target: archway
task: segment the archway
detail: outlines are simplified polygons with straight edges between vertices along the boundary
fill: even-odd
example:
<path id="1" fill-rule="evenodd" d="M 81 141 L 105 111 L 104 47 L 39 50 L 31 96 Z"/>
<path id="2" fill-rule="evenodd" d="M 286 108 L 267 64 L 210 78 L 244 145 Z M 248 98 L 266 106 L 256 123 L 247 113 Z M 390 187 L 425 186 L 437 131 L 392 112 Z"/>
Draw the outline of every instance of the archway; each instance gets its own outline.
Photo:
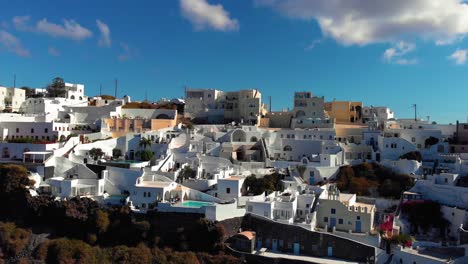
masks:
<path id="1" fill-rule="evenodd" d="M 156 119 L 170 119 L 170 117 L 166 114 L 160 114 L 156 116 Z"/>
<path id="2" fill-rule="evenodd" d="M 257 137 L 253 136 L 254 137 L 251 137 L 250 141 L 253 142 L 257 142 L 258 141 Z"/>
<path id="3" fill-rule="evenodd" d="M 288 145 L 286 145 L 283 149 L 283 151 L 292 151 L 292 147 Z"/>
<path id="4" fill-rule="evenodd" d="M 295 117 L 297 118 L 305 116 L 306 114 L 303 110 L 299 110 L 298 112 L 297 110 Z"/>
<path id="5" fill-rule="evenodd" d="M 246 133 L 242 130 L 238 129 L 234 131 L 231 136 L 231 141 L 234 142 L 246 142 Z"/>

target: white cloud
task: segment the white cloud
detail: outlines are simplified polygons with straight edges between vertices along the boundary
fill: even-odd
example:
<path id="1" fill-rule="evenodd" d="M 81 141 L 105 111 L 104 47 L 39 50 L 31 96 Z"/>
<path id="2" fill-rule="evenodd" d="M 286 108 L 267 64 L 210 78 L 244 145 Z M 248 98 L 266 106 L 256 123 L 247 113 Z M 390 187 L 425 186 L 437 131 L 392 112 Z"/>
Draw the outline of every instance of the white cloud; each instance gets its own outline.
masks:
<path id="1" fill-rule="evenodd" d="M 237 19 L 233 19 L 229 17 L 229 13 L 225 10 L 221 4 L 214 5 L 210 5 L 206 0 L 180 0 L 181 12 L 183 16 L 191 22 L 196 30 L 203 30 L 209 28 L 216 30 L 223 31 L 230 31 L 239 29 L 239 23 Z"/>
<path id="2" fill-rule="evenodd" d="M 448 59 L 449 59 L 453 60 L 456 64 L 461 65 L 466 63 L 467 57 L 467 52 L 468 50 L 464 49 L 457 49 L 456 51 L 449 56 L 448 55 Z"/>
<path id="3" fill-rule="evenodd" d="M 309 45 L 305 47 L 305 50 L 308 51 L 313 49 L 323 41 L 320 39 L 315 39 L 317 40 L 313 40 Z"/>
<path id="4" fill-rule="evenodd" d="M 446 45 L 458 40 L 468 33 L 468 4 L 461 0 L 341 0 L 255 0 L 256 5 L 270 7 L 284 15 L 292 18 L 308 20 L 316 19 L 324 35 L 346 45 L 363 45 L 381 42 L 393 42 L 410 37 L 415 37 L 432 40 L 439 45 Z"/>
<path id="5" fill-rule="evenodd" d="M 57 57 L 58 56 L 60 56 L 60 53 L 57 49 L 53 47 L 49 47 L 48 50 L 49 55 Z"/>
<path id="6" fill-rule="evenodd" d="M 23 46 L 20 40 L 8 32 L 3 30 L 0 30 L 0 45 L 4 47 L 9 51 L 14 53 L 22 57 L 29 57 L 30 55 L 30 51 L 23 47 Z"/>
<path id="7" fill-rule="evenodd" d="M 96 20 L 97 25 L 101 33 L 101 35 L 98 41 L 98 44 L 101 46 L 110 47 L 111 45 L 110 29 L 109 29 L 108 25 L 104 23 L 98 19 L 99 20 Z"/>
<path id="8" fill-rule="evenodd" d="M 29 26 L 30 16 L 15 16 L 13 19 L 13 23 L 17 30 L 25 31 L 29 31 L 39 33 L 43 33 L 49 35 L 53 37 L 59 37 L 66 38 L 74 40 L 82 40 L 88 38 L 92 36 L 92 32 L 88 29 L 82 26 L 75 21 L 74 20 L 64 19 L 62 24 L 57 24 L 49 22 L 46 18 L 41 19 L 33 26 Z"/>
<path id="9" fill-rule="evenodd" d="M 122 51 L 117 57 L 119 61 L 127 61 L 131 59 L 140 57 L 140 54 L 138 50 L 134 48 L 129 46 L 127 43 L 121 42 L 120 45 L 122 49 Z"/>
<path id="10" fill-rule="evenodd" d="M 382 56 L 382 57 L 386 62 L 404 65 L 416 64 L 417 63 L 417 59 L 412 58 L 412 59 L 405 58 L 404 56 L 411 52 L 415 50 L 416 47 L 415 44 L 406 42 L 405 41 L 401 41 L 396 43 L 392 46 L 392 47 L 385 50 Z"/>
<path id="11" fill-rule="evenodd" d="M 39 21 L 38 20 L 36 27 L 39 32 L 45 33 L 54 37 L 60 37 L 67 38 L 75 40 L 82 40 L 88 38 L 92 36 L 92 32 L 89 30 L 83 27 L 79 24 L 73 20 L 69 20 L 65 19 L 63 20 L 64 24 L 63 25 L 59 24 L 50 23 L 45 18 Z"/>
<path id="12" fill-rule="evenodd" d="M 21 30 L 28 30 L 30 29 L 28 25 L 26 24 L 29 22 L 30 18 L 30 16 L 14 16 L 12 20 L 14 25 L 16 29 Z"/>

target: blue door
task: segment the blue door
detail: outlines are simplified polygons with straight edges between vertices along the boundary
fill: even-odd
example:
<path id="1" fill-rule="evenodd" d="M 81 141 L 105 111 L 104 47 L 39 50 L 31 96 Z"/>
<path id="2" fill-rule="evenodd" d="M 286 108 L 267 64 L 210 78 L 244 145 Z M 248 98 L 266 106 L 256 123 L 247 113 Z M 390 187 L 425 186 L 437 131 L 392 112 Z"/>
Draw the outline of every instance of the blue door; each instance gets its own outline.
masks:
<path id="1" fill-rule="evenodd" d="M 258 239 L 257 240 L 257 249 L 261 249 L 262 247 L 262 239 L 260 238 Z"/>
<path id="2" fill-rule="evenodd" d="M 299 255 L 300 251 L 300 244 L 298 243 L 294 243 L 294 253 L 295 255 Z"/>
<path id="3" fill-rule="evenodd" d="M 332 228 L 336 226 L 336 218 L 330 218 L 330 227 Z"/>
<path id="4" fill-rule="evenodd" d="M 361 232 L 361 221 L 356 221 L 356 232 L 359 232 L 357 233 Z"/>
<path id="5" fill-rule="evenodd" d="M 277 239 L 273 239 L 272 242 L 272 249 L 273 251 L 277 251 L 278 246 L 278 242 Z"/>
<path id="6" fill-rule="evenodd" d="M 329 246 L 327 251 L 327 255 L 328 257 L 332 257 L 333 255 L 333 248 L 330 246 Z"/>

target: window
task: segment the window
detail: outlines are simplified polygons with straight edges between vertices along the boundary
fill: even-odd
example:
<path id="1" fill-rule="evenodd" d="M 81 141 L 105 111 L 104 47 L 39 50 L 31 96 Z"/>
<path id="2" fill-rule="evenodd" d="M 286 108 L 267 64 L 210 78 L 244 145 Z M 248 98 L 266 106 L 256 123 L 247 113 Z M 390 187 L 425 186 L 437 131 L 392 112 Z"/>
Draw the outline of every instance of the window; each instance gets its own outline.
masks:
<path id="1" fill-rule="evenodd" d="M 144 197 L 146 197 L 146 192 L 144 192 Z"/>
<path id="2" fill-rule="evenodd" d="M 416 138 L 414 137 L 412 137 L 412 141 L 413 143 L 416 142 Z"/>
<path id="3" fill-rule="evenodd" d="M 16 133 L 19 133 L 19 128 L 16 128 Z"/>
<path id="4" fill-rule="evenodd" d="M 44 133 L 48 133 L 48 128 L 45 128 L 44 131 Z"/>
<path id="5" fill-rule="evenodd" d="M 284 151 L 292 151 L 292 147 L 288 145 L 284 147 L 283 150 Z"/>
<path id="6" fill-rule="evenodd" d="M 31 133 L 34 133 L 34 128 L 31 128 Z"/>
<path id="7" fill-rule="evenodd" d="M 327 223 L 328 221 L 328 217 L 324 217 L 324 222 Z"/>
<path id="8" fill-rule="evenodd" d="M 340 218 L 338 222 L 341 226 L 343 223 L 343 219 Z"/>
<path id="9" fill-rule="evenodd" d="M 356 218 L 357 220 L 361 220 L 360 216 L 357 216 Z"/>
<path id="10" fill-rule="evenodd" d="M 151 192 L 148 192 L 147 196 L 150 197 L 151 197 Z"/>
<path id="11" fill-rule="evenodd" d="M 309 208 L 310 204 L 306 204 L 306 208 Z"/>
<path id="12" fill-rule="evenodd" d="M 252 212 L 253 208 L 252 205 L 249 205 L 247 209 L 248 212 Z"/>
<path id="13" fill-rule="evenodd" d="M 336 214 L 336 209 L 332 208 L 331 210 L 331 214 Z"/>
<path id="14" fill-rule="evenodd" d="M 229 194 L 231 190 L 229 189 L 231 188 L 226 188 L 226 193 Z"/>

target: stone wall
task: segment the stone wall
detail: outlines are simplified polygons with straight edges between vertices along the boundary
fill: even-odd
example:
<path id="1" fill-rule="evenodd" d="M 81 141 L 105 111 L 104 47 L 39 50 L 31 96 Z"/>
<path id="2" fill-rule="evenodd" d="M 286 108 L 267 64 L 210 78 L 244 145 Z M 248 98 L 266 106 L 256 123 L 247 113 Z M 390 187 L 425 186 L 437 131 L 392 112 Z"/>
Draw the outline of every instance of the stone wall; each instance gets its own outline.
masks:
<path id="1" fill-rule="evenodd" d="M 257 235 L 257 241 L 261 240 L 261 247 L 265 247 L 271 249 L 273 248 L 273 240 L 277 240 L 277 250 L 290 253 L 293 252 L 293 245 L 298 242 L 300 246 L 300 254 L 316 257 L 327 257 L 330 249 L 332 250 L 332 257 L 354 261 L 374 263 L 376 248 L 352 240 L 339 237 L 332 234 L 310 231 L 298 226 L 283 224 L 279 223 L 257 216 L 246 214 L 243 219 L 242 226 L 242 231 L 250 230 L 255 231 Z"/>

